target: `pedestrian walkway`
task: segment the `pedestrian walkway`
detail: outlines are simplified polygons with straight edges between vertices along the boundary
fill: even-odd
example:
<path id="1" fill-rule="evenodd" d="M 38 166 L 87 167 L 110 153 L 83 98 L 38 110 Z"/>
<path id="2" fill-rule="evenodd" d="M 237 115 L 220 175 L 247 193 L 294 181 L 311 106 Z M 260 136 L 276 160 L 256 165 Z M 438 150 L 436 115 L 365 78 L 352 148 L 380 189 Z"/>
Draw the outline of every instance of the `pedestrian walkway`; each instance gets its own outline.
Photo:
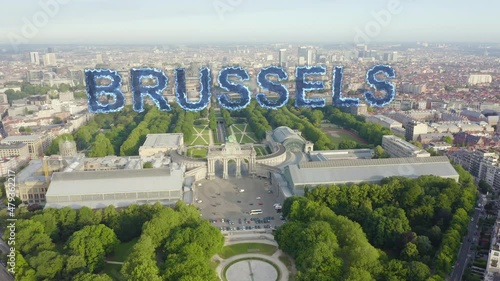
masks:
<path id="1" fill-rule="evenodd" d="M 278 249 L 274 254 L 270 256 L 256 253 L 248 253 L 234 256 L 224 260 L 219 255 L 215 255 L 212 259 L 219 261 L 219 265 L 217 266 L 216 271 L 219 275 L 219 277 L 222 277 L 223 270 L 232 262 L 236 260 L 248 258 L 258 258 L 269 261 L 271 263 L 276 265 L 279 269 L 281 274 L 280 281 L 289 281 L 289 272 L 286 265 L 278 258 L 285 253 Z M 267 244 L 271 245 L 278 246 L 277 242 L 274 239 L 273 235 L 264 233 L 250 234 L 237 234 L 226 236 L 224 246 L 236 244 L 247 243 L 256 243 Z"/>

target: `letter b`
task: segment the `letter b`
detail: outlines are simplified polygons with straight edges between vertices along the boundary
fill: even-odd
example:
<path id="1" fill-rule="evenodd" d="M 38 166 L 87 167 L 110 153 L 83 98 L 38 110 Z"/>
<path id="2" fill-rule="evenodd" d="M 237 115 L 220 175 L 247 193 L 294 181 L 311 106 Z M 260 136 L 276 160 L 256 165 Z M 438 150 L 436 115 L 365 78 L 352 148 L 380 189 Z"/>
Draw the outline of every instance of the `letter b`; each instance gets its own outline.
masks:
<path id="1" fill-rule="evenodd" d="M 121 76 L 115 71 L 107 69 L 85 69 L 85 76 L 87 91 L 89 102 L 89 113 L 104 113 L 117 112 L 121 110 L 125 103 L 125 97 L 121 90 Z M 114 103 L 105 104 L 99 103 L 99 98 L 104 95 L 114 97 Z M 97 79 L 108 79 L 112 82 L 107 86 L 97 85 Z"/>

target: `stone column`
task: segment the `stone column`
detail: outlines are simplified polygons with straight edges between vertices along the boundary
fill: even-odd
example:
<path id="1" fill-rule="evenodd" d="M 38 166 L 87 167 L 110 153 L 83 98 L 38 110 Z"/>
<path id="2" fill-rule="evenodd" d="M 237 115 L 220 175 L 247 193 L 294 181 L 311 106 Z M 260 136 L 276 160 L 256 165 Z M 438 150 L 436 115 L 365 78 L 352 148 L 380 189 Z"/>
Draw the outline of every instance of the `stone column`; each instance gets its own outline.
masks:
<path id="1" fill-rule="evenodd" d="M 236 176 L 237 178 L 241 178 L 241 159 L 237 158 L 239 159 L 236 159 Z"/>
<path id="2" fill-rule="evenodd" d="M 228 161 L 229 160 L 225 159 L 223 161 L 223 179 L 228 179 Z"/>
<path id="3" fill-rule="evenodd" d="M 207 177 L 210 181 L 211 180 L 215 178 L 215 160 L 211 159 L 209 161 L 208 159 L 207 168 L 208 170 Z"/>

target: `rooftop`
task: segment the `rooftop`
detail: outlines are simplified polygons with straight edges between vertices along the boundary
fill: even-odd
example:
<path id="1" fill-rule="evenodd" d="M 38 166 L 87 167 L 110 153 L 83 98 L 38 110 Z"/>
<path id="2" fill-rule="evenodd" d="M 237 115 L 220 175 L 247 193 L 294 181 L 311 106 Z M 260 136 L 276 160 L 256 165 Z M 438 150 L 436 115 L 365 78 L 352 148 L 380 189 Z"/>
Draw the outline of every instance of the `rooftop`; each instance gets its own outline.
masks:
<path id="1" fill-rule="evenodd" d="M 18 149 L 23 147 L 27 145 L 23 143 L 15 143 L 1 144 L 0 142 L 0 149 Z"/>
<path id="2" fill-rule="evenodd" d="M 286 140 L 292 138 L 297 139 L 303 142 L 305 140 L 290 128 L 285 126 L 281 126 L 273 130 L 273 135 L 272 135 L 274 140 L 279 143 L 283 143 Z"/>
<path id="3" fill-rule="evenodd" d="M 388 139 L 392 141 L 405 149 L 413 151 L 422 151 L 424 150 L 420 148 L 400 138 L 396 136 L 390 135 L 385 135 L 384 134 L 383 139 Z"/>
<path id="4" fill-rule="evenodd" d="M 419 158 L 399 158 L 377 159 L 362 159 L 337 161 L 307 162 L 289 166 L 290 174 L 292 180 L 295 185 L 305 185 L 330 184 L 335 183 L 339 184 L 346 183 L 373 182 L 377 182 L 386 177 L 397 176 L 403 176 L 409 178 L 416 178 L 423 175 L 433 175 L 450 178 L 458 179 L 458 173 L 456 172 L 446 156 L 435 156 L 437 157 Z"/>
<path id="5" fill-rule="evenodd" d="M 348 149 L 346 150 L 342 150 L 320 151 L 315 151 L 310 153 L 311 161 L 327 161 L 331 160 L 350 159 L 371 159 L 373 156 L 373 149 Z"/>
<path id="6" fill-rule="evenodd" d="M 12 142 L 20 142 L 35 141 L 42 138 L 42 135 L 20 135 L 18 136 L 9 136 L 1 141 L 1 143 Z"/>
<path id="7" fill-rule="evenodd" d="M 174 170 L 172 173 L 170 169 L 142 169 L 138 170 L 122 170 L 102 171 L 60 172 L 54 173 L 47 193 L 47 197 L 53 196 L 70 195 L 107 194 L 116 193 L 141 192 L 176 190 L 182 189 L 183 179 L 183 174 L 182 170 Z"/>
<path id="8" fill-rule="evenodd" d="M 174 133 L 170 134 L 148 134 L 146 140 L 142 146 L 145 147 L 173 147 L 181 145 L 183 141 L 183 134 L 181 133 Z"/>

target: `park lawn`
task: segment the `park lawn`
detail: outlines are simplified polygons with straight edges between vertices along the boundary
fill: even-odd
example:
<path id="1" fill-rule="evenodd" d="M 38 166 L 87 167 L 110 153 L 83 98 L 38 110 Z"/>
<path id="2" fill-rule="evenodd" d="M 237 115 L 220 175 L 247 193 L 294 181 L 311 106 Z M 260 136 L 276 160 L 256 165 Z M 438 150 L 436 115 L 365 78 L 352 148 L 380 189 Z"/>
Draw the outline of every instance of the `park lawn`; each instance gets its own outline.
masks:
<path id="1" fill-rule="evenodd" d="M 264 156 L 268 154 L 266 149 L 262 147 L 258 146 L 254 146 L 254 148 L 256 151 L 256 155 L 259 156 Z"/>
<path id="2" fill-rule="evenodd" d="M 190 144 L 191 145 L 207 145 L 209 144 L 209 140 L 210 128 L 209 130 L 208 126 L 202 125 L 195 125 L 194 128 L 192 140 Z M 202 137 L 198 137 L 198 134 L 202 135 L 200 136 Z"/>
<path id="3" fill-rule="evenodd" d="M 335 133 L 339 136 L 333 136 L 328 133 L 326 133 L 334 143 L 338 145 L 341 142 L 345 140 L 348 140 L 356 142 L 358 144 L 362 144 L 355 138 L 351 135 L 345 132 L 341 131 L 335 131 Z"/>
<path id="4" fill-rule="evenodd" d="M 247 133 L 244 137 L 243 135 L 242 143 L 258 143 L 257 139 L 254 133 L 248 132 L 250 133 Z"/>
<path id="5" fill-rule="evenodd" d="M 113 255 L 110 256 L 106 259 L 110 261 L 124 262 L 128 256 L 132 251 L 134 246 L 137 242 L 139 238 L 136 238 L 128 242 L 122 243 L 121 243 L 117 246 L 115 248 Z"/>
<path id="6" fill-rule="evenodd" d="M 101 273 L 103 273 L 107 275 L 113 279 L 115 281 L 126 281 L 125 279 L 120 272 L 122 265 L 118 264 L 108 264 L 106 263 Z"/>
<path id="7" fill-rule="evenodd" d="M 231 126 L 235 127 L 233 129 L 235 133 L 245 132 L 245 128 L 246 124 L 234 124 Z M 248 129 L 248 126 L 247 127 Z"/>
<path id="8" fill-rule="evenodd" d="M 202 159 L 206 158 L 207 152 L 207 148 L 189 148 L 187 152 L 187 156 L 194 158 L 197 158 Z"/>
<path id="9" fill-rule="evenodd" d="M 209 145 L 209 135 L 207 134 L 203 134 L 202 137 L 193 136 L 193 142 L 192 140 L 190 144 L 191 146 L 200 145 Z"/>
<path id="10" fill-rule="evenodd" d="M 236 255 L 244 254 L 249 253 L 255 253 L 267 255 L 271 256 L 277 249 L 277 247 L 272 245 L 259 243 L 239 243 L 241 244 L 236 244 L 223 247 L 222 251 L 218 254 L 221 258 L 226 259 Z"/>
<path id="11" fill-rule="evenodd" d="M 341 136 L 342 139 L 347 140 L 352 140 L 358 143 L 365 144 L 367 144 L 366 141 L 363 140 L 364 139 L 358 136 L 359 139 L 356 138 L 351 135 L 350 134 L 343 131 L 340 131 L 336 133 Z M 362 141 L 359 141 L 360 138 Z"/>
<path id="12" fill-rule="evenodd" d="M 215 260 L 211 260 L 210 259 L 209 264 L 214 270 L 216 269 L 220 262 L 218 260 L 214 261 Z"/>
<path id="13" fill-rule="evenodd" d="M 194 128 L 196 131 L 201 133 L 203 130 L 205 134 L 206 133 L 208 129 L 209 129 L 207 125 L 194 125 Z"/>

